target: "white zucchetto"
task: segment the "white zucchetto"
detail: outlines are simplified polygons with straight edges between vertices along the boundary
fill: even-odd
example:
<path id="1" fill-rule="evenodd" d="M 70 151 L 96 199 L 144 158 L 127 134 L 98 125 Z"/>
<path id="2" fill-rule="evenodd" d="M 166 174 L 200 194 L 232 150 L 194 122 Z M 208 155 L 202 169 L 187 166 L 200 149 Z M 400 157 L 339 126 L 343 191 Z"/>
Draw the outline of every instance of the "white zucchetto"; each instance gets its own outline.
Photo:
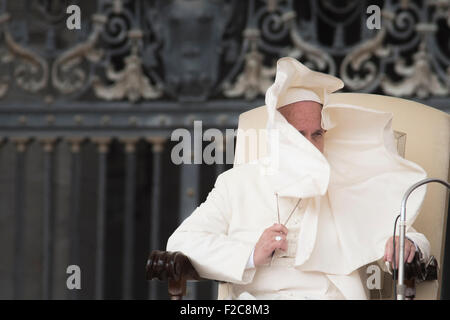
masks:
<path id="1" fill-rule="evenodd" d="M 303 101 L 313 101 L 322 104 L 322 102 L 319 96 L 313 91 L 308 89 L 297 87 L 291 87 L 286 90 L 286 91 L 282 98 L 280 99 L 278 108 L 288 105 L 292 103 Z"/>

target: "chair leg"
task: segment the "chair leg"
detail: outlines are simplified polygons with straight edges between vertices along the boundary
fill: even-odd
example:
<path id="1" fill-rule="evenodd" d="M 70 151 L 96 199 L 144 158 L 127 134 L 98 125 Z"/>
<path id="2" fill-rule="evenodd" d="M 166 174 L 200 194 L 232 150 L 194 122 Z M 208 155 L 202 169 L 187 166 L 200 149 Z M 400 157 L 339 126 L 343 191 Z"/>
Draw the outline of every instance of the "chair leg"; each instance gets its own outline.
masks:
<path id="1" fill-rule="evenodd" d="M 186 280 L 182 278 L 183 279 L 178 280 L 178 281 L 171 279 L 169 279 L 168 290 L 169 295 L 171 300 L 182 300 L 183 296 L 186 295 Z"/>

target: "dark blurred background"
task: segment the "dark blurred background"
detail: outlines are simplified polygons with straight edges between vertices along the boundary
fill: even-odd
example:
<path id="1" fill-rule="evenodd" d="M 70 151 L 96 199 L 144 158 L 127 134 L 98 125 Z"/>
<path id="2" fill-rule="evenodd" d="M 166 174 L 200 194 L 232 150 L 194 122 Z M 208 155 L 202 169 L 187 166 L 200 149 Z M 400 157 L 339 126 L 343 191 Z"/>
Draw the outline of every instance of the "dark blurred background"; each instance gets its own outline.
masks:
<path id="1" fill-rule="evenodd" d="M 264 104 L 264 94 L 274 77 L 276 60 L 283 56 L 293 56 L 313 69 L 340 77 L 345 83 L 344 91 L 383 94 L 415 100 L 446 112 L 450 112 L 450 1 L 204 0 L 112 0 L 82 1 L 46 0 L 0 0 L 0 299 L 167 299 L 167 284 L 154 281 L 150 284 L 145 281 L 145 265 L 149 252 L 154 249 L 164 250 L 168 238 L 179 223 L 204 201 L 219 173 L 233 166 L 229 164 L 176 165 L 171 160 L 171 150 L 178 142 L 169 138 L 176 127 L 193 131 L 193 121 L 201 120 L 203 128 L 236 129 L 239 113 Z M 188 285 L 188 299 L 216 297 L 217 284 L 211 281 Z M 81 290 L 68 290 L 66 267 L 77 264 L 81 269 Z M 367 7 L 376 4 L 381 10 L 380 29 L 369 29 Z M 71 4 L 80 7 L 80 29 L 69 29 L 67 22 L 73 13 L 66 11 Z M 449 299 L 450 256 L 446 250 L 442 296 Z"/>

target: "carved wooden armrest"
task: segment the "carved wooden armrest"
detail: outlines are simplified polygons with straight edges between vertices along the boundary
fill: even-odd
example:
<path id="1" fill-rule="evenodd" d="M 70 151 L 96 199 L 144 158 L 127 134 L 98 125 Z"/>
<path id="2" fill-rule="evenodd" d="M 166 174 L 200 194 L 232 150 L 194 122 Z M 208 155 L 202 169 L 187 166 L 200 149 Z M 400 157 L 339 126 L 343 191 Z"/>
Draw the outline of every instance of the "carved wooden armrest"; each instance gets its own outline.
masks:
<path id="1" fill-rule="evenodd" d="M 147 280 L 152 280 L 156 278 L 162 281 L 168 280 L 168 291 L 171 300 L 181 300 L 184 295 L 186 295 L 186 281 L 191 280 L 205 280 L 200 277 L 187 256 L 180 252 L 171 252 L 155 250 L 151 252 L 151 253 L 147 261 L 146 272 L 146 276 Z"/>
<path id="2" fill-rule="evenodd" d="M 427 261 L 421 260 L 418 252 L 416 252 L 413 261 L 410 263 L 405 263 L 405 278 L 406 292 L 405 297 L 408 299 L 415 299 L 415 287 L 417 283 L 424 281 L 438 280 L 438 263 L 435 257 L 431 256 Z M 394 271 L 395 276 L 394 279 L 396 279 L 396 271 Z"/>
<path id="3" fill-rule="evenodd" d="M 419 282 L 424 281 L 437 280 L 438 276 L 438 263 L 435 257 L 431 255 L 428 261 L 421 260 L 417 251 L 414 258 L 411 263 L 405 263 L 405 279 L 415 279 L 419 281 Z"/>

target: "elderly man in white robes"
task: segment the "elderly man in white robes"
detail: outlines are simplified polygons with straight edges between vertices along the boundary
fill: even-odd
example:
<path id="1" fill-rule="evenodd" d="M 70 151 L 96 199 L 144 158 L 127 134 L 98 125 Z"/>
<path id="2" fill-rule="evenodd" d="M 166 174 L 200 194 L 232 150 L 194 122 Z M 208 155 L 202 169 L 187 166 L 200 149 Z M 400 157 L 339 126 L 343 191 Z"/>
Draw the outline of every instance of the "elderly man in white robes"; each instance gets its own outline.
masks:
<path id="1" fill-rule="evenodd" d="M 362 266 L 377 261 L 393 262 L 393 241 L 392 237 L 393 225 L 403 194 L 411 184 L 425 178 L 425 171 L 416 164 L 404 159 L 397 154 L 390 114 L 351 105 L 327 105 L 327 95 L 343 87 L 343 82 L 336 77 L 312 71 L 295 59 L 286 57 L 278 61 L 275 82 L 266 92 L 268 146 L 268 156 L 252 163 L 237 166 L 221 174 L 207 198 L 176 230 L 168 240 L 167 251 L 180 251 L 188 256 L 201 277 L 227 282 L 225 298 L 234 299 L 367 299 L 358 270 Z M 411 262 L 417 249 L 426 260 L 431 248 L 426 238 L 411 227 L 419 212 L 425 193 L 424 188 L 408 201 L 407 239 L 405 245 L 405 260 Z"/>

